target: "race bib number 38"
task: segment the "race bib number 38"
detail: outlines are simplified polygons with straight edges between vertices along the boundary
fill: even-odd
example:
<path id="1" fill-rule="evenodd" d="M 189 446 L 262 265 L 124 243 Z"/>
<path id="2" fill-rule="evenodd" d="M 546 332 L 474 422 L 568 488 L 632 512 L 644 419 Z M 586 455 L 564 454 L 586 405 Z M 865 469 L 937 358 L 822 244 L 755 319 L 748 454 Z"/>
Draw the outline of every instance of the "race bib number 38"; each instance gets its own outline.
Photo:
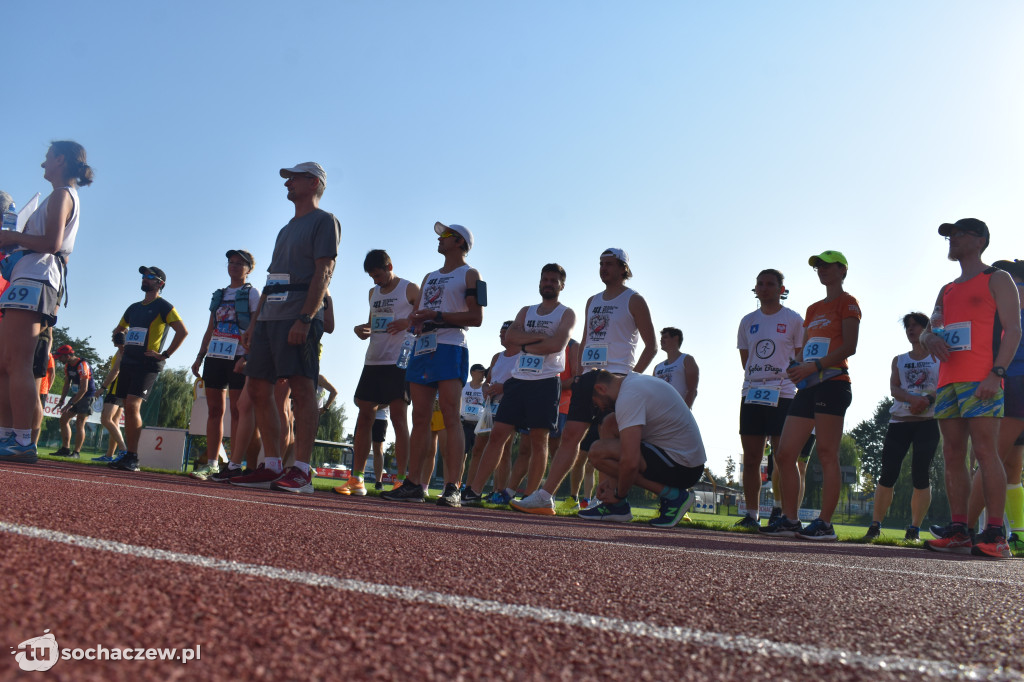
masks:
<path id="1" fill-rule="evenodd" d="M 803 361 L 810 361 L 823 358 L 828 354 L 830 342 L 830 339 L 826 337 L 813 337 L 807 341 L 803 349 Z"/>

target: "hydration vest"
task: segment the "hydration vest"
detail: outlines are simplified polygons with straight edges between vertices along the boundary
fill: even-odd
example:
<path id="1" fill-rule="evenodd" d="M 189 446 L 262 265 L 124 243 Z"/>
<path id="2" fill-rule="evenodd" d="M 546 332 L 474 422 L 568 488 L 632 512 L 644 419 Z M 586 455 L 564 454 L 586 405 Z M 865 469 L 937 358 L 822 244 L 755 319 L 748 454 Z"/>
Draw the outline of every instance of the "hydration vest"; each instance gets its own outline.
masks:
<path id="1" fill-rule="evenodd" d="M 249 291 L 253 286 L 248 283 L 242 285 L 238 290 L 234 302 L 234 308 L 236 315 L 236 321 L 240 329 L 244 331 L 248 328 L 251 320 L 251 314 L 249 296 Z M 218 289 L 213 292 L 212 298 L 209 311 L 214 312 L 220 306 L 224 295 L 225 289 Z"/>

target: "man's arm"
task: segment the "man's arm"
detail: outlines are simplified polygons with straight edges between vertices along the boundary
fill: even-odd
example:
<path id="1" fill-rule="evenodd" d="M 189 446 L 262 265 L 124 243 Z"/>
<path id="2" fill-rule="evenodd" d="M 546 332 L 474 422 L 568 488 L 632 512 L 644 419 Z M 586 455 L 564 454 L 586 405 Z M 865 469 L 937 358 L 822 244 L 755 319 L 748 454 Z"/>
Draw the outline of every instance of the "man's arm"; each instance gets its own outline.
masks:
<path id="1" fill-rule="evenodd" d="M 161 354 L 151 350 L 147 350 L 145 354 L 149 357 L 163 359 L 169 359 L 183 342 L 188 333 L 183 321 L 180 318 L 173 321 L 169 321 L 168 325 L 175 332 L 170 344 Z"/>
<path id="2" fill-rule="evenodd" d="M 365 340 L 369 339 L 372 333 L 372 313 L 368 313 L 368 321 L 364 324 L 356 325 L 353 330 L 358 339 Z M 373 289 L 371 288 L 368 295 L 368 300 L 372 300 Z"/>
<path id="3" fill-rule="evenodd" d="M 629 300 L 629 310 L 637 326 L 644 348 L 632 370 L 638 373 L 643 373 L 657 354 L 658 346 L 655 332 L 649 308 L 643 297 L 635 293 Z"/>
<path id="4" fill-rule="evenodd" d="M 335 261 L 334 257 L 316 258 L 314 272 L 306 298 L 300 312 L 300 316 L 314 316 L 319 309 L 326 295 L 332 277 Z M 288 340 L 289 345 L 301 345 L 305 343 L 311 325 L 304 323 L 300 319 L 296 319 L 289 331 Z"/>
<path id="5" fill-rule="evenodd" d="M 1020 301 L 1016 285 L 1010 275 L 1004 271 L 997 270 L 989 280 L 989 287 L 995 301 L 998 317 L 1003 329 L 1003 336 L 1000 343 L 1000 349 L 994 360 L 994 367 L 1006 368 L 1012 360 L 1020 344 L 1022 333 L 1020 319 Z M 989 399 L 995 396 L 1002 386 L 1002 378 L 990 372 L 986 378 L 981 382 L 975 392 L 975 396 L 983 400 Z"/>
<path id="6" fill-rule="evenodd" d="M 523 308 L 517 317 L 515 322 L 506 332 L 506 339 L 510 346 L 526 346 L 525 351 L 532 354 L 541 355 L 546 355 L 560 352 L 566 348 L 575 324 L 575 313 L 570 309 L 566 308 L 558 325 L 551 336 L 540 334 L 533 334 L 525 332 L 525 315 L 528 308 Z"/>
<path id="7" fill-rule="evenodd" d="M 439 312 L 428 309 L 415 310 L 410 319 L 416 324 L 430 321 L 463 327 L 477 327 L 481 326 L 483 318 L 482 308 L 475 295 L 470 294 L 466 296 L 467 311 L 455 312 Z M 481 279 L 476 269 L 469 269 L 466 274 L 465 284 L 467 289 L 474 290 Z"/>
<path id="8" fill-rule="evenodd" d="M 641 457 L 641 445 L 642 425 L 637 425 L 619 429 L 620 452 L 619 473 L 616 485 L 618 499 L 625 499 L 630 489 L 634 484 L 639 472 Z"/>
<path id="9" fill-rule="evenodd" d="M 684 359 L 683 366 L 684 374 L 686 381 L 687 390 L 686 394 L 683 398 L 688 407 L 692 408 L 693 403 L 697 395 L 699 379 L 699 368 L 692 356 L 688 354 Z"/>
<path id="10" fill-rule="evenodd" d="M 739 349 L 739 353 L 741 361 L 741 365 L 744 370 L 746 370 L 746 367 L 749 356 L 749 349 Z"/>

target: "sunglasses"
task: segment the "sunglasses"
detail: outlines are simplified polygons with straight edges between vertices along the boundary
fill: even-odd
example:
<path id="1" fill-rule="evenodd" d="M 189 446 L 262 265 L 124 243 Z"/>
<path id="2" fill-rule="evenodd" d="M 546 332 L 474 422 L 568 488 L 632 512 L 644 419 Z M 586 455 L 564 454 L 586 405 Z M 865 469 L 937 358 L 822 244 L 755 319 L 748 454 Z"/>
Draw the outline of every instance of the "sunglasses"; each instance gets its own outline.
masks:
<path id="1" fill-rule="evenodd" d="M 142 277 L 147 280 L 152 280 L 163 281 L 158 276 L 151 274 L 143 274 Z"/>

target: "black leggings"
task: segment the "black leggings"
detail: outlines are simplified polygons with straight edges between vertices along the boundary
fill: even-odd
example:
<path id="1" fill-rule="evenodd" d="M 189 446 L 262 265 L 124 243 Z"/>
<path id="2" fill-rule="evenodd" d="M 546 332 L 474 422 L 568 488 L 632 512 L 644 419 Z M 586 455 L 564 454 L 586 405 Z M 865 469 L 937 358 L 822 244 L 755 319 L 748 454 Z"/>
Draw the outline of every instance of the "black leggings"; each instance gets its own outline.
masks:
<path id="1" fill-rule="evenodd" d="M 912 480 L 914 489 L 925 489 L 929 487 L 929 468 L 939 443 L 940 435 L 937 421 L 933 419 L 909 422 L 890 422 L 884 441 L 882 453 L 882 471 L 878 484 L 890 488 L 894 487 L 899 475 L 903 460 L 909 448 L 913 445 L 912 468 Z"/>

